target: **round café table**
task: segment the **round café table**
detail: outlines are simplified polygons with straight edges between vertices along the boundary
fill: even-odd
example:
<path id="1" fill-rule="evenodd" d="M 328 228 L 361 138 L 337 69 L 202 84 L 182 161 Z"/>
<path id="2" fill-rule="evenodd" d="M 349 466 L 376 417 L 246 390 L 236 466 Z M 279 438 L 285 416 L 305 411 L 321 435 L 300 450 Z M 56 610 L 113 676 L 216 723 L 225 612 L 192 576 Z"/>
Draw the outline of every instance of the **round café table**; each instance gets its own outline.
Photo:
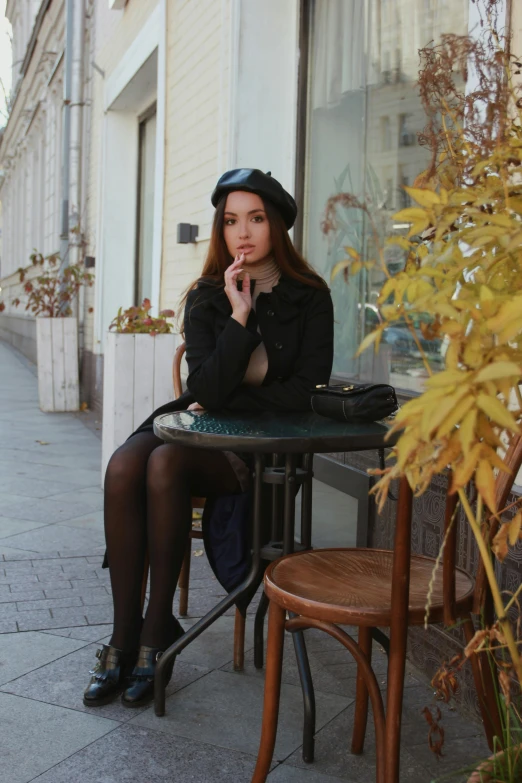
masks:
<path id="1" fill-rule="evenodd" d="M 294 551 L 295 520 L 295 499 L 298 485 L 302 486 L 301 521 L 301 548 L 311 549 L 313 453 L 365 451 L 393 446 L 398 438 L 397 433 L 385 440 L 389 427 L 383 423 L 341 423 L 313 413 L 233 412 L 182 411 L 156 417 L 153 432 L 165 442 L 209 449 L 250 453 L 254 454 L 253 494 L 252 564 L 247 578 L 197 622 L 161 656 L 157 664 L 155 682 L 155 714 L 162 717 L 165 712 L 164 671 L 170 661 L 243 596 L 247 596 L 259 579 L 263 561 Z M 409 589 L 409 562 L 411 547 L 411 494 L 406 482 L 402 482 L 398 502 L 398 515 L 403 521 L 401 530 L 396 533 L 396 578 L 393 583 L 392 601 L 397 607 L 390 630 L 389 659 L 403 655 L 407 626 L 407 612 Z M 305 717 L 303 737 L 303 759 L 313 761 L 315 722 L 315 700 L 303 633 L 297 631 L 293 636 L 303 693 Z M 277 503 L 272 504 L 272 542 L 267 548 L 262 546 L 261 502 L 263 484 L 272 484 L 274 500 L 278 486 L 283 488 L 284 495 L 282 529 L 276 513 Z M 402 684 L 397 694 L 388 694 L 388 698 L 402 699 Z M 271 455 L 271 465 L 267 465 L 267 455 Z M 282 535 L 282 546 L 277 540 Z"/>

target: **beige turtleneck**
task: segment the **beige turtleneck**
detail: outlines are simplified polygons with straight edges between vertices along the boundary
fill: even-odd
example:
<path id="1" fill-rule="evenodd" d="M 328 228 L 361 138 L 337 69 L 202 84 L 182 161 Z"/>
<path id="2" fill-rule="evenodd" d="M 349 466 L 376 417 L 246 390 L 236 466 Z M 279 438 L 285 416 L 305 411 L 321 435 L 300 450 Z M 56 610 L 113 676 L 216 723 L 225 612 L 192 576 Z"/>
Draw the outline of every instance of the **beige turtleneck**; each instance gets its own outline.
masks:
<path id="1" fill-rule="evenodd" d="M 260 293 L 270 293 L 280 280 L 280 269 L 274 259 L 271 258 L 267 260 L 253 265 L 245 264 L 244 270 L 250 274 L 251 279 L 255 280 L 255 285 L 252 303 L 252 308 L 255 310 L 257 299 Z M 258 386 L 262 384 L 268 369 L 268 359 L 265 346 L 262 341 L 252 353 L 250 359 L 244 378 L 243 383 L 247 385 Z"/>

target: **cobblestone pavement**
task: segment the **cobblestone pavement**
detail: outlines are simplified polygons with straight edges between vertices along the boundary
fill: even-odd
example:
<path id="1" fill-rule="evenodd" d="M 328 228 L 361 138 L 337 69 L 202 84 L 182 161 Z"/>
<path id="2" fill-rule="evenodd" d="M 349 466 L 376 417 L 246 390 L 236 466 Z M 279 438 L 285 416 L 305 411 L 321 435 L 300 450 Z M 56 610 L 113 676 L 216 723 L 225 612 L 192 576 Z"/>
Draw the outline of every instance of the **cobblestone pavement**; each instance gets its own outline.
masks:
<path id="1" fill-rule="evenodd" d="M 247 621 L 247 661 L 243 674 L 232 671 L 233 616 L 224 616 L 179 658 L 168 693 L 166 717 L 156 718 L 151 708 L 127 710 L 118 702 L 96 709 L 85 709 L 81 699 L 98 644 L 110 635 L 112 608 L 108 572 L 100 568 L 104 546 L 100 481 L 100 441 L 96 426 L 85 427 L 81 415 L 40 413 L 34 369 L 24 358 L 0 342 L 0 738 L 3 783 L 71 783 L 165 783 L 248 783 L 255 765 L 261 717 L 263 674 L 252 667 L 252 618 Z M 349 754 L 356 667 L 335 641 L 310 631 L 306 633 L 317 696 L 318 718 L 315 764 L 304 765 L 300 751 L 302 700 L 291 644 L 287 639 L 279 730 L 270 783 L 333 783 L 337 780 L 371 783 L 375 780 L 373 731 L 370 726 L 365 753 L 357 757 Z M 488 753 L 479 726 L 442 705 L 446 735 L 445 756 L 439 763 L 429 751 L 421 708 L 432 703 L 432 693 L 418 674 L 409 669 L 405 698 L 401 783 L 426 783 L 460 769 Z M 193 558 L 189 612 L 184 624 L 189 626 L 223 595 L 203 556 Z M 376 652 L 376 667 L 384 687 L 385 657 Z M 462 773 L 450 780 L 466 780 Z"/>

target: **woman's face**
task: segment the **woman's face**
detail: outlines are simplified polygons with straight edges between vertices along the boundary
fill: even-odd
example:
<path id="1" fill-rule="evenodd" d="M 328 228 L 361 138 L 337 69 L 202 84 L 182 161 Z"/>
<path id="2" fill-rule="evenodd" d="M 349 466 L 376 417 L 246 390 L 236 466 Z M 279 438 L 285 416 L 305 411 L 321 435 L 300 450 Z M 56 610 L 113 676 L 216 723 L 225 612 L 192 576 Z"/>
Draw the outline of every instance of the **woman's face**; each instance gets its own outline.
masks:
<path id="1" fill-rule="evenodd" d="M 271 255 L 272 251 L 270 232 L 270 226 L 261 197 L 255 194 L 244 191 L 234 191 L 229 194 L 225 205 L 224 222 L 224 238 L 229 253 L 234 259 L 238 254 L 245 253 L 245 264 L 251 264 L 261 261 Z"/>

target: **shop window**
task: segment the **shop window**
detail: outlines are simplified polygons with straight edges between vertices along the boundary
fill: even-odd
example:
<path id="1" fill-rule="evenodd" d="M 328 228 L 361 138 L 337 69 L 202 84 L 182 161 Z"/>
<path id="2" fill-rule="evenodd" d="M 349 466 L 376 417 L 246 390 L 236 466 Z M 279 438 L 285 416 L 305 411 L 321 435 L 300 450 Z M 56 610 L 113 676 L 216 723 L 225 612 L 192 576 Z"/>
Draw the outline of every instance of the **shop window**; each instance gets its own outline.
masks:
<path id="1" fill-rule="evenodd" d="M 440 39 L 445 33 L 467 34 L 470 0 L 452 0 L 450 14 L 445 0 L 432 0 L 426 5 L 414 0 L 302 0 L 308 16 L 308 83 L 306 114 L 304 183 L 302 187 L 305 203 L 301 245 L 305 255 L 328 282 L 334 265 L 346 257 L 345 246 L 354 247 L 364 261 L 376 257 L 375 230 L 380 242 L 392 234 L 406 234 L 409 226 L 392 218 L 397 209 L 411 205 L 404 186 L 412 185 L 429 162 L 429 151 L 417 143 L 417 134 L 427 124 L 418 93 L 417 82 L 419 63 L 418 49 Z M 376 300 L 384 279 L 384 272 L 378 266 L 369 271 L 364 269 L 347 279 L 340 273 L 331 284 L 336 319 L 334 375 L 341 379 L 388 380 L 401 390 L 421 391 L 426 373 L 415 339 L 404 325 L 398 324 L 386 330 L 380 355 L 375 359 L 370 351 L 355 359 L 358 344 L 380 317 Z M 320 228 L 328 198 L 339 193 L 349 193 L 366 206 L 367 212 L 352 206 L 340 209 L 338 230 L 327 238 Z M 416 328 L 434 370 L 444 365 L 444 347 L 441 342 L 423 340 L 418 322 Z M 404 266 L 403 252 L 399 246 L 388 246 L 384 255 L 388 271 L 394 274 Z"/>
<path id="2" fill-rule="evenodd" d="M 381 118 L 381 146 L 383 151 L 388 151 L 392 149 L 392 140 L 391 125 L 390 118 L 387 116 Z"/>

